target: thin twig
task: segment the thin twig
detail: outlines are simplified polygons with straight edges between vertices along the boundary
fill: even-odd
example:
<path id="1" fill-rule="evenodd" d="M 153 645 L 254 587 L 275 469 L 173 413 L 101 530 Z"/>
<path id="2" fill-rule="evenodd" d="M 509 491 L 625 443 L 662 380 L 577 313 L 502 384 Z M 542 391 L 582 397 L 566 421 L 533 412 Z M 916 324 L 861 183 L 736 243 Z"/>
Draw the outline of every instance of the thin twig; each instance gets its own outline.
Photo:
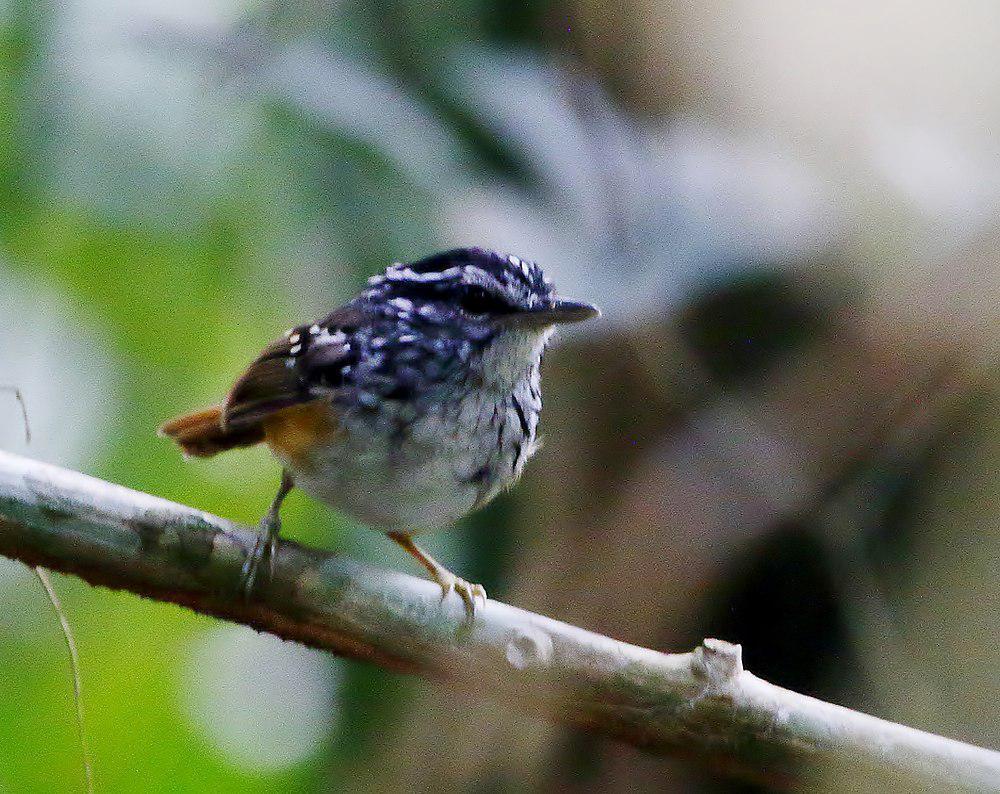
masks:
<path id="1" fill-rule="evenodd" d="M 93 794 L 92 769 L 89 750 L 86 738 L 79 657 L 75 640 L 72 630 L 47 571 L 39 566 L 31 566 L 46 592 L 51 605 L 59 621 L 68 650 L 73 686 L 77 726 L 80 744 L 86 790 L 88 794 Z M 27 406 L 22 393 L 17 386 L 0 385 L 0 390 L 13 393 L 21 408 L 26 444 L 31 445 L 31 433 Z"/>
<path id="2" fill-rule="evenodd" d="M 5 391 L 13 394 L 19 404 L 22 415 L 25 438 L 25 444 L 31 444 L 31 433 L 27 408 L 23 395 L 19 388 L 5 385 L 0 385 L 0 391 Z"/>
<path id="3" fill-rule="evenodd" d="M 42 567 L 34 566 L 33 570 L 45 589 L 60 623 L 68 651 L 73 683 L 77 726 L 81 748 L 86 792 L 90 794 L 94 793 L 91 759 L 86 735 L 80 666 L 80 661 L 73 633 L 62 606 L 47 571 Z"/>

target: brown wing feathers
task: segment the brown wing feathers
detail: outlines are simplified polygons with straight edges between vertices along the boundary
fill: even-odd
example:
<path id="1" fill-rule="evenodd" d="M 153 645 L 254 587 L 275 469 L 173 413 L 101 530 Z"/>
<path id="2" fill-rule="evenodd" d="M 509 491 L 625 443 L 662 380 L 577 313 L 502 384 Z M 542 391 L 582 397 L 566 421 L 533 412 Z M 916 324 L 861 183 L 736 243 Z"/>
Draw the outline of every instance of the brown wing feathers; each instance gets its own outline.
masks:
<path id="1" fill-rule="evenodd" d="M 343 308 L 323 321 L 326 334 L 317 334 L 318 325 L 296 329 L 268 346 L 235 383 L 222 405 L 184 415 L 166 423 L 160 428 L 159 433 L 174 440 L 187 456 L 208 457 L 232 448 L 253 445 L 267 440 L 271 443 L 275 434 L 285 423 L 273 421 L 279 412 L 314 400 L 318 396 L 311 391 L 306 375 L 311 369 L 332 366 L 348 352 L 350 346 L 330 340 L 327 323 L 348 314 Z M 319 337 L 313 345 L 313 336 Z"/>
<path id="2" fill-rule="evenodd" d="M 159 434 L 175 441 L 187 456 L 208 457 L 232 448 L 249 446 L 265 441 L 264 419 L 276 411 L 309 399 L 308 392 L 301 386 L 295 369 L 287 366 L 289 346 L 287 338 L 270 345 L 247 369 L 234 385 L 221 406 L 216 406 L 181 416 L 166 423 L 159 430 Z"/>
<path id="3" fill-rule="evenodd" d="M 296 366 L 288 367 L 289 362 L 296 363 L 287 355 L 287 344 L 284 351 L 271 349 L 278 346 L 277 342 L 252 363 L 232 387 L 223 404 L 221 421 L 225 426 L 236 428 L 242 426 L 256 424 L 273 412 L 310 399 L 308 390 L 302 383 Z"/>

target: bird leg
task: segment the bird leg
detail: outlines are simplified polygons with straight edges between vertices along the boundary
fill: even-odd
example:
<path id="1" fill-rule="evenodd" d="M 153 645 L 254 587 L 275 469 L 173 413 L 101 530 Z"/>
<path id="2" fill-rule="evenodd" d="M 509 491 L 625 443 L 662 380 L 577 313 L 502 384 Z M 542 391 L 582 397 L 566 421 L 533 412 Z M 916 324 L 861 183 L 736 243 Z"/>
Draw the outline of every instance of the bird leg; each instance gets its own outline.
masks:
<path id="1" fill-rule="evenodd" d="M 249 598 L 253 591 L 260 568 L 266 558 L 269 562 L 268 577 L 273 576 L 277 544 L 281 526 L 280 517 L 280 508 L 285 498 L 295 485 L 287 471 L 283 471 L 279 489 L 264 517 L 260 521 L 259 532 L 252 550 L 248 555 L 242 568 L 240 580 L 240 590 L 245 598 Z"/>
<path id="2" fill-rule="evenodd" d="M 421 563 L 430 573 L 432 577 L 442 588 L 442 602 L 453 589 L 463 599 L 468 617 L 474 618 L 477 605 L 476 598 L 481 598 L 484 605 L 487 599 L 486 592 L 482 585 L 471 583 L 458 577 L 439 563 L 432 557 L 415 544 L 411 537 L 404 533 L 390 531 L 387 535 Z"/>

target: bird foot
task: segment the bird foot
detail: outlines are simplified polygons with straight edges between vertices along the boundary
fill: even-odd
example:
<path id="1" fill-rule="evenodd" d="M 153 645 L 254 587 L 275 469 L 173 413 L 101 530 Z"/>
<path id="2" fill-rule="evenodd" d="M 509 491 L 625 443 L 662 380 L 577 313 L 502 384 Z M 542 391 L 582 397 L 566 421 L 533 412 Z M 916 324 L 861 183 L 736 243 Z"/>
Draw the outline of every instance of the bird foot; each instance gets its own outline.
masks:
<path id="1" fill-rule="evenodd" d="M 482 585 L 469 582 L 442 568 L 435 572 L 435 578 L 442 589 L 442 602 L 454 590 L 463 600 L 467 614 L 470 618 L 474 618 L 478 603 L 477 599 L 481 599 L 484 606 L 488 597 Z"/>
<path id="2" fill-rule="evenodd" d="M 255 541 L 253 548 L 246 558 L 242 567 L 239 583 L 239 591 L 244 599 L 251 599 L 264 563 L 268 562 L 266 576 L 269 580 L 273 576 L 279 529 L 280 525 L 269 516 L 260 521 L 260 530 Z"/>

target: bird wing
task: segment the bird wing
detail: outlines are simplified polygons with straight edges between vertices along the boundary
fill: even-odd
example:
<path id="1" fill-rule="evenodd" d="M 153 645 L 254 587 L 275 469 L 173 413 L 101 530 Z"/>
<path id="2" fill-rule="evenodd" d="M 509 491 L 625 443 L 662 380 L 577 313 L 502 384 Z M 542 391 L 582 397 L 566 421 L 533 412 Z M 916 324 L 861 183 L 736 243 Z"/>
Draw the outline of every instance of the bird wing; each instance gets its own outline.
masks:
<path id="1" fill-rule="evenodd" d="M 348 304 L 319 322 L 294 328 L 267 346 L 236 381 L 222 405 L 222 423 L 224 427 L 233 428 L 258 424 L 274 412 L 334 394 L 343 381 L 346 372 L 357 358 L 349 340 L 350 333 L 363 319 L 362 310 Z"/>

